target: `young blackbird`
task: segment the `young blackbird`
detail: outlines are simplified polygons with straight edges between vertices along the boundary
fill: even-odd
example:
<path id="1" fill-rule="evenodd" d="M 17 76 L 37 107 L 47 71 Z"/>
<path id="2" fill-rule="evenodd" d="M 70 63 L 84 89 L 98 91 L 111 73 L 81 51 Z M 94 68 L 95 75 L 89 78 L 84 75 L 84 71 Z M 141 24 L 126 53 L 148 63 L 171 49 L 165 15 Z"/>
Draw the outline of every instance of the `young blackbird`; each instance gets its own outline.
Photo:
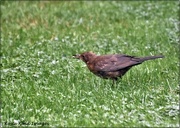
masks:
<path id="1" fill-rule="evenodd" d="M 138 65 L 144 62 L 145 61 L 159 58 L 163 58 L 165 56 L 161 55 L 153 56 L 142 57 L 138 57 L 121 54 L 103 55 L 101 55 L 99 56 L 94 53 L 90 51 L 91 52 L 85 52 L 81 54 L 75 55 L 74 56 L 75 58 L 80 59 L 85 62 L 89 70 L 96 75 L 102 78 L 107 79 L 113 79 L 113 85 L 115 80 L 116 82 L 119 76 L 120 78 L 131 68 L 136 65 Z"/>

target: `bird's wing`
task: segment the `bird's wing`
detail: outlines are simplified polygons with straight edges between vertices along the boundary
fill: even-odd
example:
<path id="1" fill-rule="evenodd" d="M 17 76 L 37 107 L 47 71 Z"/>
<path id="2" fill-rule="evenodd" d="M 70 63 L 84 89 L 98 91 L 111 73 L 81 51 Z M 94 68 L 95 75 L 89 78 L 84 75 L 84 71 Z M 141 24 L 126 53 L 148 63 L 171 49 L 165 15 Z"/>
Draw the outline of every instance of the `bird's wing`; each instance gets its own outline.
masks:
<path id="1" fill-rule="evenodd" d="M 118 54 L 114 54 L 116 55 L 110 55 L 98 56 L 94 61 L 94 69 L 97 71 L 115 71 L 128 67 L 132 67 L 130 66 L 136 65 L 142 63 L 142 61 L 140 61 L 140 59 L 133 56 L 124 55 Z"/>

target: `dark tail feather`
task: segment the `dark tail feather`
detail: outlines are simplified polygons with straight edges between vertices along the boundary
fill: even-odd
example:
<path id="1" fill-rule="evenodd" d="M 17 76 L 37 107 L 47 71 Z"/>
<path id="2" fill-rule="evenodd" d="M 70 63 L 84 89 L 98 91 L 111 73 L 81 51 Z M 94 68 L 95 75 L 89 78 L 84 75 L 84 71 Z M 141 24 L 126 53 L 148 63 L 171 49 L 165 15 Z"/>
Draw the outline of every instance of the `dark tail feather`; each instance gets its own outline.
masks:
<path id="1" fill-rule="evenodd" d="M 160 58 L 164 58 L 164 56 L 162 55 L 158 55 L 154 56 L 149 56 L 140 58 L 141 61 L 143 61 L 155 59 Z"/>

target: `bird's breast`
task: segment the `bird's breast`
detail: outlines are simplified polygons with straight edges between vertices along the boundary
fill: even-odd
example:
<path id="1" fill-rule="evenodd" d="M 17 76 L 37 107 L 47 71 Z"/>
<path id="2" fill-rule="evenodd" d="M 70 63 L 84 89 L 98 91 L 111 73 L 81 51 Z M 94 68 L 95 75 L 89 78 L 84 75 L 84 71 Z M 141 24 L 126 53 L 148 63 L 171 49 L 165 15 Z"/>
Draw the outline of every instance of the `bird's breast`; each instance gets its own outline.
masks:
<path id="1" fill-rule="evenodd" d="M 92 72 L 93 72 L 93 68 L 94 69 L 92 64 L 87 64 L 88 69 Z"/>

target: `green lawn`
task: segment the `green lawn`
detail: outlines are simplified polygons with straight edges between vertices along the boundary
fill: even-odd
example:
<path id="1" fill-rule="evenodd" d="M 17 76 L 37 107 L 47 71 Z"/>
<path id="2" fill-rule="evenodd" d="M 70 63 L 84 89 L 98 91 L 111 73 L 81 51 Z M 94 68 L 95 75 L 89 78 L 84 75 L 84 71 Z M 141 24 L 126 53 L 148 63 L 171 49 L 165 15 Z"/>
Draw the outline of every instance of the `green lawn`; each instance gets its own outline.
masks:
<path id="1" fill-rule="evenodd" d="M 111 2 L 95 1 L 96 2 L 86 1 L 82 2 L 78 1 L 44 2 L 31 2 L 25 1 L 17 2 L 1 2 L 1 101 L 1 126 L 39 126 L 43 125 L 50 126 L 65 126 L 69 127 L 76 126 L 89 126 L 94 127 L 111 126 L 124 127 L 122 126 L 139 127 L 145 126 L 154 127 L 179 127 L 179 105 L 178 68 L 179 64 L 178 59 L 178 30 L 179 26 L 178 21 L 178 1 L 161 2 L 135 1 L 119 2 L 115 1 Z M 121 53 L 130 55 L 141 56 L 163 54 L 166 58 L 146 62 L 133 68 L 117 83 L 115 88 L 111 87 L 112 81 L 102 79 L 91 73 L 83 62 L 72 58 L 73 54 L 81 53 L 87 51 L 92 51 L 98 54 L 106 54 Z"/>

